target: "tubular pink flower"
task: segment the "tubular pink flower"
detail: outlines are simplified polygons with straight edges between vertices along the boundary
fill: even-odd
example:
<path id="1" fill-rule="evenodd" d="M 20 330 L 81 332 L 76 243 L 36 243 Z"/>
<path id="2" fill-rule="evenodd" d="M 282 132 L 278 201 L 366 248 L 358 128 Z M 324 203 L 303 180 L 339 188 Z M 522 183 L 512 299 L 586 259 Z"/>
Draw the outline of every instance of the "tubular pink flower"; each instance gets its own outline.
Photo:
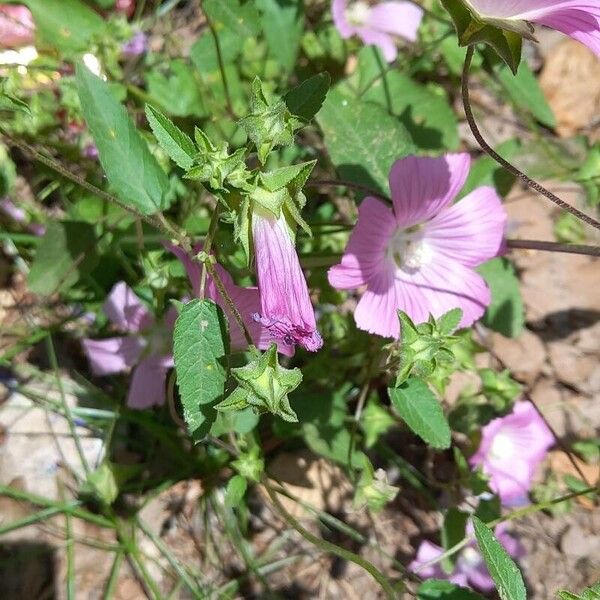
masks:
<path id="1" fill-rule="evenodd" d="M 165 332 L 172 330 L 176 315 L 174 309 L 167 312 L 161 324 L 155 325 L 154 319 L 138 297 L 124 282 L 118 282 L 111 291 L 103 307 L 104 312 L 115 327 L 127 335 L 99 340 L 83 339 L 82 346 L 94 375 L 101 376 L 134 370 L 126 404 L 133 409 L 142 409 L 165 403 L 165 384 L 168 370 L 174 366 L 170 348 L 171 341 Z"/>
<path id="2" fill-rule="evenodd" d="M 489 290 L 484 280 L 473 268 L 498 255 L 502 245 L 506 214 L 494 189 L 490 187 L 480 187 L 455 204 L 450 205 L 464 184 L 469 170 L 470 160 L 468 154 L 449 154 L 439 158 L 409 157 L 397 161 L 392 167 L 389 178 L 393 209 L 374 197 L 365 198 L 359 208 L 358 221 L 351 235 L 340 264 L 333 266 L 328 274 L 330 284 L 337 289 L 352 289 L 367 286 L 354 313 L 357 327 L 382 336 L 398 338 L 400 333 L 397 312 L 401 308 L 417 323 L 426 321 L 431 313 L 436 318 L 455 307 L 463 310 L 460 326 L 468 326 L 481 317 L 491 300 Z"/>
<path id="3" fill-rule="evenodd" d="M 596 55 L 600 57 L 600 2 L 596 0 L 465 0 L 472 8 L 474 12 L 484 18 L 508 20 L 517 20 L 528 21 L 546 26 L 559 31 L 575 39 L 589 47 Z"/>
<path id="4" fill-rule="evenodd" d="M 278 219 L 257 207 L 253 212 L 252 223 L 253 238 L 261 305 L 261 310 L 254 315 L 254 319 L 267 329 L 271 340 L 292 348 L 297 344 L 309 351 L 317 351 L 323 344 L 322 338 L 317 330 L 315 316 L 306 283 L 283 211 Z"/>
<path id="5" fill-rule="evenodd" d="M 252 317 L 261 311 L 260 297 L 258 287 L 241 287 L 236 285 L 228 272 L 219 264 L 214 265 L 225 288 L 240 314 L 250 334 L 255 345 L 259 348 L 265 350 L 275 341 L 278 347 L 278 351 L 288 356 L 294 356 L 294 346 L 287 345 L 280 340 L 273 340 L 268 329 Z M 245 350 L 248 344 L 243 333 L 235 320 L 227 304 L 223 299 L 211 277 L 207 275 L 207 280 L 205 292 L 207 297 L 219 305 L 225 313 L 229 322 L 230 342 L 232 350 Z M 199 295 L 201 272 L 201 267 L 199 263 L 192 260 L 181 247 L 170 244 L 164 244 L 165 248 L 172 252 L 181 261 L 185 268 L 195 297 Z M 194 248 L 194 252 L 199 253 L 202 249 L 202 244 L 197 244 Z"/>
<path id="6" fill-rule="evenodd" d="M 481 441 L 478 451 L 469 459 L 472 467 L 481 466 L 484 473 L 490 477 L 490 487 L 500 498 L 504 505 L 515 506 L 527 503 L 527 496 L 535 470 L 543 460 L 548 450 L 554 443 L 554 439 L 550 431 L 531 403 L 524 401 L 516 402 L 512 412 L 504 417 L 495 419 L 483 428 Z"/>
<path id="7" fill-rule="evenodd" d="M 20 5 L 0 5 L 0 47 L 11 48 L 29 45 L 33 43 L 35 36 L 35 26 L 31 12 L 27 7 Z"/>
<path id="8" fill-rule="evenodd" d="M 408 569 L 414 572 L 424 579 L 434 578 L 439 579 L 446 579 L 460 586 L 471 586 L 483 592 L 488 592 L 496 588 L 488 570 L 474 540 L 468 544 L 457 556 L 454 570 L 450 575 L 444 572 L 439 562 L 429 566 L 424 566 L 441 556 L 444 552 L 443 548 L 427 540 L 423 540 L 419 546 L 415 559 L 408 565 Z M 520 542 L 506 531 L 506 524 L 502 523 L 495 528 L 495 535 L 510 556 L 517 559 L 524 555 L 524 550 Z M 472 527 L 469 522 L 467 529 L 467 534 L 472 534 Z"/>
<path id="9" fill-rule="evenodd" d="M 345 39 L 357 34 L 365 44 L 379 46 L 387 62 L 393 62 L 398 54 L 394 37 L 398 36 L 415 42 L 423 14 L 423 10 L 411 2 L 396 0 L 376 3 L 373 7 L 366 0 L 332 0 L 332 14 L 334 23 L 340 34 Z"/>

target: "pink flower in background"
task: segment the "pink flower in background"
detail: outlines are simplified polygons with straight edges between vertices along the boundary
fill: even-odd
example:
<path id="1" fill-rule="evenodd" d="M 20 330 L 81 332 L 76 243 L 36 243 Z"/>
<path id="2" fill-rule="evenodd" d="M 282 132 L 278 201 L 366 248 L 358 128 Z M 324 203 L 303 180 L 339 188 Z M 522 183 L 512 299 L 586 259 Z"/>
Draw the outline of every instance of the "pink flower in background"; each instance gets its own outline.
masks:
<path id="1" fill-rule="evenodd" d="M 373 197 L 366 197 L 360 205 L 358 221 L 351 235 L 341 262 L 329 270 L 329 283 L 337 289 L 355 289 L 367 285 L 354 313 L 357 327 L 382 336 L 398 338 L 400 333 L 397 312 L 401 308 L 417 323 L 426 321 L 431 313 L 436 318 L 455 307 L 463 310 L 461 326 L 468 326 L 481 317 L 490 302 L 490 292 L 484 280 L 474 268 L 497 255 L 502 246 L 506 215 L 500 199 L 492 187 L 480 187 L 455 204 L 451 204 L 464 184 L 469 171 L 470 161 L 468 154 L 449 154 L 439 158 L 409 157 L 396 161 L 391 170 L 389 179 L 393 208 Z"/>
<path id="2" fill-rule="evenodd" d="M 164 404 L 166 376 L 168 371 L 174 364 L 171 352 L 171 332 L 177 315 L 174 309 L 169 310 L 164 317 L 164 322 L 157 324 L 153 317 L 133 291 L 123 282 L 118 282 L 111 291 L 103 307 L 105 313 L 111 323 L 125 335 L 101 340 L 83 339 L 82 344 L 94 375 L 101 376 L 127 371 L 133 368 L 133 375 L 127 400 L 128 406 L 135 409 L 142 409 Z"/>
<path id="3" fill-rule="evenodd" d="M 125 43 L 122 45 L 121 50 L 122 55 L 126 57 L 137 57 L 147 52 L 148 44 L 148 36 L 143 32 L 137 32 Z"/>
<path id="4" fill-rule="evenodd" d="M 469 461 L 472 466 L 481 466 L 484 473 L 490 477 L 490 487 L 497 494 L 503 504 L 512 506 L 527 504 L 527 496 L 535 470 L 544 458 L 548 450 L 554 443 L 554 439 L 549 429 L 530 402 L 520 401 L 515 403 L 512 413 L 493 420 L 483 428 L 481 442 L 479 448 Z"/>
<path id="5" fill-rule="evenodd" d="M 579 41 L 589 47 L 596 55 L 600 57 L 600 0 L 466 0 L 475 13 L 485 18 L 508 20 L 523 20 L 543 25 L 559 31 Z"/>
<path id="6" fill-rule="evenodd" d="M 279 352 L 289 356 L 294 355 L 294 347 L 286 344 L 281 341 L 273 340 L 268 329 L 254 319 L 253 315 L 259 312 L 261 307 L 258 287 L 241 287 L 236 285 L 228 272 L 219 264 L 214 265 L 226 290 L 232 299 L 242 318 L 256 346 L 261 349 L 268 349 L 273 341 L 277 342 Z M 205 291 L 207 297 L 219 305 L 225 313 L 229 321 L 230 343 L 233 350 L 245 350 L 248 345 L 244 335 L 220 294 L 212 278 L 208 276 Z M 183 249 L 172 244 L 165 244 L 165 248 L 175 254 L 184 265 L 195 297 L 199 295 L 201 272 L 201 267 L 199 263 L 192 260 Z M 202 244 L 194 246 L 194 252 L 200 252 Z"/>
<path id="7" fill-rule="evenodd" d="M 347 39 L 356 34 L 365 44 L 379 46 L 387 62 L 393 62 L 398 54 L 394 37 L 398 36 L 415 42 L 423 14 L 423 10 L 410 1 L 391 1 L 379 2 L 372 6 L 364 0 L 332 0 L 332 14 L 334 23 L 342 38 Z"/>
<path id="8" fill-rule="evenodd" d="M 31 12 L 27 7 L 20 5 L 0 5 L 0 47 L 11 48 L 29 45 L 33 43 L 35 36 L 35 26 Z"/>
<path id="9" fill-rule="evenodd" d="M 306 281 L 302 271 L 293 241 L 283 211 L 278 219 L 266 212 L 255 208 L 252 218 L 253 239 L 261 304 L 260 309 L 254 315 L 254 319 L 267 329 L 271 340 L 290 348 L 297 344 L 309 351 L 317 351 L 324 343 L 317 329 L 315 316 Z"/>
<path id="10" fill-rule="evenodd" d="M 415 559 L 408 565 L 409 569 L 424 579 L 434 578 L 441 579 L 446 579 L 460 586 L 471 586 L 483 592 L 489 592 L 496 588 L 483 559 L 474 540 L 457 555 L 454 571 L 450 574 L 446 574 L 441 567 L 439 562 L 430 566 L 423 566 L 431 561 L 437 559 L 444 551 L 442 547 L 425 540 L 420 543 Z M 524 555 L 524 550 L 519 541 L 506 532 L 506 524 L 501 524 L 496 527 L 495 532 L 496 537 L 511 557 L 518 559 Z M 467 527 L 467 534 L 472 533 L 472 527 Z"/>
<path id="11" fill-rule="evenodd" d="M 40 224 L 32 223 L 27 224 L 27 214 L 8 197 L 5 197 L 0 200 L 0 212 L 19 224 L 24 225 L 29 232 L 37 236 L 43 236 L 46 230 L 44 226 Z"/>
<path id="12" fill-rule="evenodd" d="M 136 6 L 136 0 L 116 0 L 115 7 L 114 6 L 115 11 L 120 12 L 124 14 L 128 17 L 132 16 L 135 10 Z"/>

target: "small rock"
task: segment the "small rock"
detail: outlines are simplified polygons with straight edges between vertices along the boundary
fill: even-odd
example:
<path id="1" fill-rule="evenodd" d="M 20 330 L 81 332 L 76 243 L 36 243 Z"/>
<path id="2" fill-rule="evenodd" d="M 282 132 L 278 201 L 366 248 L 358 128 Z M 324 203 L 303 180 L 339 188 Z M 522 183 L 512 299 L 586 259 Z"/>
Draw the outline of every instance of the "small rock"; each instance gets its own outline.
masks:
<path id="1" fill-rule="evenodd" d="M 506 365 L 510 370 L 515 379 L 524 383 L 531 385 L 537 378 L 542 370 L 547 357 L 545 347 L 538 337 L 529 330 L 525 330 L 518 338 L 512 339 L 507 338 L 499 334 L 494 333 L 491 338 L 493 351 Z"/>

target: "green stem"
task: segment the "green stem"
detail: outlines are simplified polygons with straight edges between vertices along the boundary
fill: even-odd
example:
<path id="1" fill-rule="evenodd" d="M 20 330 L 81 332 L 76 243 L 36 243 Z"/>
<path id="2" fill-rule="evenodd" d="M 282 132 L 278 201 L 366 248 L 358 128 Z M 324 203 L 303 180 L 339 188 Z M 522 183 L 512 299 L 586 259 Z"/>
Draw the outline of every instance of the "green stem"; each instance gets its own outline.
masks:
<path id="1" fill-rule="evenodd" d="M 600 222 L 567 203 L 540 184 L 529 177 L 493 150 L 483 137 L 478 127 L 473 114 L 470 102 L 469 93 L 469 74 L 472 60 L 474 53 L 474 45 L 469 45 L 466 53 L 462 75 L 462 96 L 464 109 L 467 121 L 472 132 L 475 138 L 483 150 L 492 158 L 527 186 L 541 194 L 560 207 L 594 228 L 600 230 Z"/>
<path id="2" fill-rule="evenodd" d="M 120 550 L 115 553 L 115 557 L 112 565 L 109 577 L 104 591 L 103 600 L 112 600 L 116 585 L 117 584 L 121 566 L 124 556 L 123 552 L 124 551 Z"/>
<path id="3" fill-rule="evenodd" d="M 207 234 L 203 246 L 203 250 L 209 257 L 211 250 L 213 241 L 218 224 L 219 214 L 219 205 L 217 204 L 212 215 Z M 204 299 L 205 293 L 206 279 L 207 271 L 206 262 L 203 262 L 202 267 L 199 292 L 200 299 Z"/>
<path id="4" fill-rule="evenodd" d="M 291 515 L 287 512 L 280 502 L 275 492 L 265 477 L 262 482 L 277 511 L 287 523 L 308 541 L 319 548 L 324 552 L 333 554 L 344 560 L 354 563 L 366 570 L 379 584 L 388 600 L 394 600 L 397 596 L 395 591 L 385 576 L 374 565 L 357 554 L 347 550 L 314 535 L 300 525 L 298 521 Z"/>

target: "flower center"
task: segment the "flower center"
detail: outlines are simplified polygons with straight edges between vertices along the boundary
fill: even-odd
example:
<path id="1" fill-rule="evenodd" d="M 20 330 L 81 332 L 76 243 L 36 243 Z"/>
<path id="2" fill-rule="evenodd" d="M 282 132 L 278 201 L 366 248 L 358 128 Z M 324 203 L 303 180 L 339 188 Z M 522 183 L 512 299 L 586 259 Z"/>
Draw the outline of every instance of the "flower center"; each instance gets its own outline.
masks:
<path id="1" fill-rule="evenodd" d="M 510 437 L 502 433 L 498 433 L 493 440 L 490 449 L 490 454 L 493 458 L 500 459 L 507 459 L 514 455 L 514 444 Z"/>
<path id="2" fill-rule="evenodd" d="M 345 15 L 349 23 L 355 26 L 360 26 L 364 24 L 368 18 L 370 10 L 368 3 L 362 0 L 357 1 L 352 3 L 345 11 Z"/>
<path id="3" fill-rule="evenodd" d="M 433 255 L 432 250 L 418 230 L 399 230 L 393 237 L 388 248 L 388 252 L 400 269 L 406 269 L 412 271 L 417 270 L 430 262 Z"/>
<path id="4" fill-rule="evenodd" d="M 470 567 L 475 567 L 480 563 L 481 559 L 479 554 L 473 547 L 468 547 L 463 550 L 461 557 L 464 563 Z"/>

